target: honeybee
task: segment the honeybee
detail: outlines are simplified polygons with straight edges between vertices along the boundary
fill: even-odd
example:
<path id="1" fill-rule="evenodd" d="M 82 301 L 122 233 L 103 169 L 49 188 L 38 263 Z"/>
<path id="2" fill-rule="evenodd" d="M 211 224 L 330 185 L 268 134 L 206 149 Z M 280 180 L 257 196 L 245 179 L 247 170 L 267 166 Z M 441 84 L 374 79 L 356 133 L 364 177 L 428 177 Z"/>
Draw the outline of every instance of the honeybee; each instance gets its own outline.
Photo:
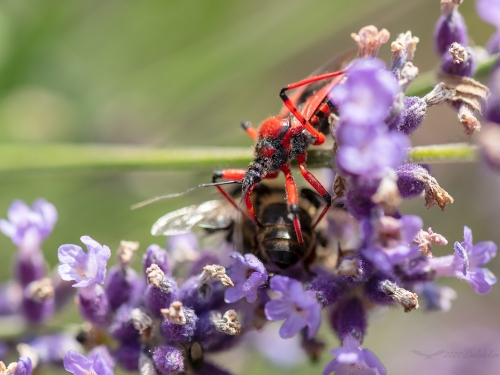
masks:
<path id="1" fill-rule="evenodd" d="M 251 197 L 255 210 L 255 214 L 260 225 L 245 217 L 226 200 L 213 200 L 179 209 L 169 213 L 158 219 L 153 226 L 151 231 L 152 235 L 163 235 L 167 236 L 186 233 L 197 227 L 201 228 L 208 232 L 227 231 L 227 239 L 234 243 L 237 250 L 243 253 L 252 253 L 260 259 L 265 265 L 275 265 L 281 269 L 285 269 L 302 261 L 307 268 L 315 259 L 316 254 L 315 250 L 318 245 L 324 246 L 326 241 L 324 236 L 319 228 L 313 228 L 314 219 L 317 215 L 323 199 L 315 192 L 306 188 L 300 189 L 298 214 L 303 234 L 303 244 L 298 242 L 293 223 L 293 218 L 290 214 L 287 206 L 285 189 L 260 183 L 256 187 Z M 241 191 L 236 191 L 231 194 L 236 198 L 238 193 L 241 195 Z"/>

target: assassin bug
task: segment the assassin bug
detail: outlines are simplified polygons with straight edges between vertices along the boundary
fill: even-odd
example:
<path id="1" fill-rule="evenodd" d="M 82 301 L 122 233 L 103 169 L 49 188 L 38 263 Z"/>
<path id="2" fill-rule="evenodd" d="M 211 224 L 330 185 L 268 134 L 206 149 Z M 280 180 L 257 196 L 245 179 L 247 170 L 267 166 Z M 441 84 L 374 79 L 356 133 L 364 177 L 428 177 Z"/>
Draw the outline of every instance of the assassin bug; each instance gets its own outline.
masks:
<path id="1" fill-rule="evenodd" d="M 307 150 L 308 145 L 322 145 L 325 141 L 324 126 L 329 120 L 329 116 L 335 112 L 335 107 L 329 99 L 328 94 L 334 86 L 340 83 L 345 75 L 344 71 L 332 68 L 342 64 L 348 59 L 343 55 L 317 71 L 310 77 L 286 86 L 282 88 L 279 95 L 285 105 L 279 115 L 265 119 L 257 130 L 247 122 L 243 122 L 242 126 L 246 133 L 256 142 L 254 150 L 254 159 L 247 169 L 227 169 L 215 172 L 212 180 L 214 185 L 218 179 L 235 180 L 242 184 L 243 198 L 248 213 L 254 222 L 260 227 L 250 196 L 255 187 L 262 179 L 275 178 L 282 172 L 285 177 L 286 196 L 289 212 L 293 218 L 293 223 L 299 245 L 304 243 L 298 212 L 299 212 L 297 188 L 290 167 L 291 161 L 296 160 L 300 171 L 302 175 L 324 200 L 326 204 L 313 224 L 313 228 L 317 225 L 331 206 L 332 202 L 331 196 L 315 176 L 308 171 L 306 166 Z M 236 204 L 232 199 L 218 184 L 216 189 L 237 208 Z M 293 89 L 298 89 L 290 98 L 286 92 Z M 352 51 L 345 55 L 351 57 Z"/>

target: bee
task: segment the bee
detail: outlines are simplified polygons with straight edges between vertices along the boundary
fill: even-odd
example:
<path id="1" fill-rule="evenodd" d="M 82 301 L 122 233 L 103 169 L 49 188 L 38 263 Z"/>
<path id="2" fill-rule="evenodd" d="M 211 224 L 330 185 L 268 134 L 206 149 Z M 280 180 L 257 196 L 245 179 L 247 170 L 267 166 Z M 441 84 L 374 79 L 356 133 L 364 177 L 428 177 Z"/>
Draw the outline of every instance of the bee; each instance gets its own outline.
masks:
<path id="1" fill-rule="evenodd" d="M 313 263 L 316 257 L 315 249 L 318 245 L 325 246 L 325 237 L 319 227 L 314 228 L 314 219 L 317 215 L 323 199 L 315 192 L 306 188 L 301 189 L 298 202 L 298 214 L 303 234 L 303 243 L 298 242 L 292 217 L 288 209 L 285 189 L 261 183 L 255 186 L 251 199 L 260 225 L 243 215 L 226 200 L 213 200 L 179 209 L 169 213 L 158 219 L 153 226 L 151 231 L 152 235 L 163 235 L 167 236 L 186 233 L 197 227 L 201 228 L 209 233 L 220 231 L 227 231 L 226 238 L 234 244 L 237 250 L 243 253 L 252 253 L 267 265 L 274 265 L 281 269 L 285 269 L 302 261 L 307 268 Z M 238 189 L 230 194 L 235 197 L 242 192 Z"/>

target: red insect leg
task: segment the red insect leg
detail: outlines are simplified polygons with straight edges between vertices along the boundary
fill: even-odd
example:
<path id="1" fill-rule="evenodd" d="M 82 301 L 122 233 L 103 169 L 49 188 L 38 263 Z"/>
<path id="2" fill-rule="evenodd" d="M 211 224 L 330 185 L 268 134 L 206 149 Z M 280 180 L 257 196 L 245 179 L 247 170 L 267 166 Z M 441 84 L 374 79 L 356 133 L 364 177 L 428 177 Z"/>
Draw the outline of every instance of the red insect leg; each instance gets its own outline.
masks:
<path id="1" fill-rule="evenodd" d="M 339 72 L 333 72 L 313 77 L 310 77 L 295 83 L 286 86 L 281 89 L 280 94 L 280 98 L 283 100 L 284 104 L 301 124 L 305 127 L 307 131 L 313 135 L 316 139 L 315 145 L 322 145 L 325 141 L 325 136 L 312 126 L 306 118 L 302 114 L 288 97 L 285 93 L 286 91 L 305 85 L 318 81 L 335 77 L 345 73 L 341 71 Z"/>
<path id="2" fill-rule="evenodd" d="M 246 170 L 242 169 L 225 169 L 227 170 L 218 171 L 214 173 L 212 180 L 215 183 L 219 178 L 231 180 L 242 180 L 245 175 Z M 220 186 L 216 186 L 220 193 L 228 200 L 230 204 L 243 214 L 246 218 L 252 220 L 257 223 L 257 220 L 252 206 L 248 213 L 242 210 L 239 206 L 229 194 Z"/>
<path id="3" fill-rule="evenodd" d="M 245 132 L 256 142 L 258 139 L 258 130 L 252 126 L 250 122 L 245 121 L 241 123 L 241 125 Z"/>
<path id="4" fill-rule="evenodd" d="M 301 244 L 305 243 L 304 242 L 302 234 L 301 227 L 298 215 L 299 208 L 298 201 L 297 188 L 290 169 L 289 165 L 286 164 L 281 167 L 281 169 L 285 175 L 286 186 L 287 198 L 287 202 L 289 207 L 289 211 L 293 216 L 293 222 L 297 238 L 297 241 Z"/>
<path id="5" fill-rule="evenodd" d="M 316 177 L 307 170 L 305 165 L 306 159 L 306 153 L 297 156 L 298 167 L 300 171 L 303 176 L 309 183 L 322 197 L 325 200 L 326 204 L 322 211 L 313 224 L 313 228 L 318 224 L 327 212 L 330 207 L 331 207 L 332 203 L 331 195 L 327 191 L 323 186 L 316 178 Z"/>

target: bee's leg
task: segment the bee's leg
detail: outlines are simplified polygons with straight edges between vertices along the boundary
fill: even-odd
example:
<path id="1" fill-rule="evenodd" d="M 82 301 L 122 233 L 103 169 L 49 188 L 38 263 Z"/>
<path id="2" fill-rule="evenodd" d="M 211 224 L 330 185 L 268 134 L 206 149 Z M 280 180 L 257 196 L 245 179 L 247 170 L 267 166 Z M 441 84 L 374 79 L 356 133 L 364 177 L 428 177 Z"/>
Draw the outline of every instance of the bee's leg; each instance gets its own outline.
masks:
<path id="1" fill-rule="evenodd" d="M 226 170 L 216 171 L 212 178 L 212 182 L 216 182 L 220 178 L 224 179 L 233 180 L 242 180 L 247 170 L 241 169 L 224 169 Z M 227 199 L 230 204 L 243 214 L 243 216 L 247 219 L 257 222 L 257 220 L 253 211 L 253 206 L 252 208 L 252 212 L 248 211 L 248 213 L 244 211 L 226 191 L 220 186 L 215 186 L 223 196 Z"/>
<path id="2" fill-rule="evenodd" d="M 298 167 L 300 171 L 303 176 L 309 183 L 322 197 L 325 200 L 326 204 L 322 211 L 313 224 L 313 228 L 317 226 L 317 225 L 328 211 L 332 204 L 332 200 L 331 196 L 323 186 L 316 178 L 316 177 L 307 170 L 305 165 L 306 159 L 306 152 L 297 156 Z"/>
<path id="3" fill-rule="evenodd" d="M 241 124 L 244 131 L 256 142 L 258 139 L 258 130 L 252 126 L 250 122 L 246 121 L 241 122 Z"/>
<path id="4" fill-rule="evenodd" d="M 291 172 L 289 164 L 287 163 L 281 167 L 281 170 L 285 175 L 287 199 L 288 207 L 290 212 L 293 216 L 293 222 L 297 238 L 297 240 L 300 244 L 304 244 L 304 240 L 302 234 L 301 227 L 298 215 L 299 210 L 297 190 L 296 185 Z"/>
<path id="5" fill-rule="evenodd" d="M 313 77 L 310 77 L 295 83 L 286 86 L 282 88 L 279 94 L 285 105 L 299 122 L 301 123 L 304 128 L 316 138 L 314 145 L 322 145 L 325 141 L 325 136 L 310 124 L 309 119 L 306 119 L 293 103 L 288 97 L 285 92 L 292 89 L 315 82 L 326 79 L 328 79 L 345 74 L 342 70 L 338 72 L 332 72 Z"/>

